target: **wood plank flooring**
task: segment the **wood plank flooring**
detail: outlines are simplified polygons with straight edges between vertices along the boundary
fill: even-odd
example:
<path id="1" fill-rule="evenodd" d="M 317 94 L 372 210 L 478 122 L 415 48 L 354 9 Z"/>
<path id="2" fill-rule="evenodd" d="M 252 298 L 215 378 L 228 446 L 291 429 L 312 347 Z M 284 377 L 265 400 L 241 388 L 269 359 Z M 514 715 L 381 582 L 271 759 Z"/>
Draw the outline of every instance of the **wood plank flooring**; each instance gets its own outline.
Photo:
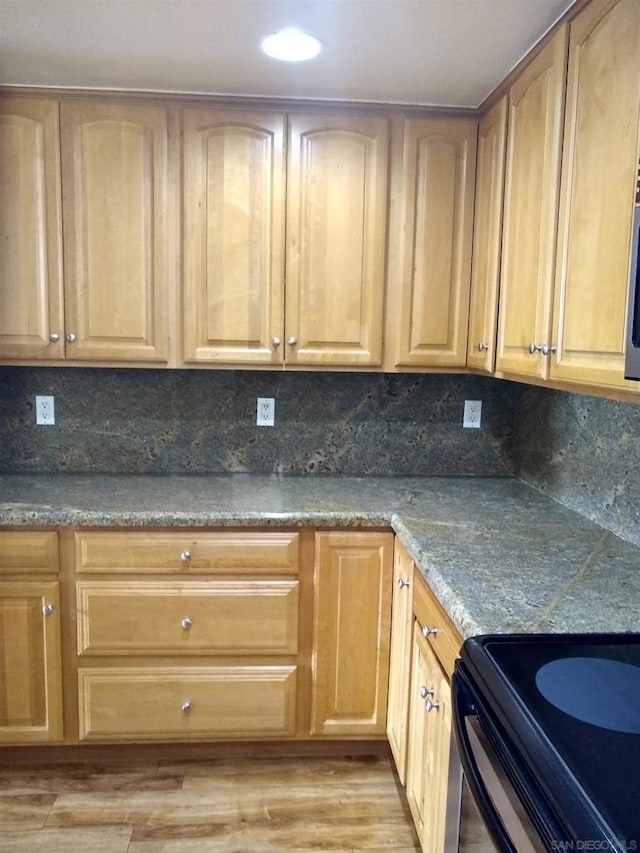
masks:
<path id="1" fill-rule="evenodd" d="M 223 760 L 147 761 L 81 764 L 0 765 L 0 853 L 204 853 L 211 850 L 227 853 L 258 853 L 278 851 L 367 851 L 371 853 L 420 851 L 404 795 L 388 755 L 345 757 L 228 758 Z"/>

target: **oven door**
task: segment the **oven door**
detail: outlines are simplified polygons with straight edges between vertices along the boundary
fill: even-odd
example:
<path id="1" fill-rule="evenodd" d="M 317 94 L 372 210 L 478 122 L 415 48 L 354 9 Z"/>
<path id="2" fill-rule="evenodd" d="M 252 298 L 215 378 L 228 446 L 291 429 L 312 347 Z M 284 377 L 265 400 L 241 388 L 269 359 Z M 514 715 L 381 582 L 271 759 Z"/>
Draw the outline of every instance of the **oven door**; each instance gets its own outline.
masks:
<path id="1" fill-rule="evenodd" d="M 549 829 L 552 835 L 556 833 L 555 820 L 540 800 L 534 785 L 523 768 L 517 767 L 513 750 L 484 711 L 463 675 L 457 668 L 452 681 L 453 728 L 464 777 L 460 824 L 459 853 L 482 851 L 486 853 L 546 853 L 549 849 Z M 478 812 L 485 827 L 484 831 L 478 829 Z"/>

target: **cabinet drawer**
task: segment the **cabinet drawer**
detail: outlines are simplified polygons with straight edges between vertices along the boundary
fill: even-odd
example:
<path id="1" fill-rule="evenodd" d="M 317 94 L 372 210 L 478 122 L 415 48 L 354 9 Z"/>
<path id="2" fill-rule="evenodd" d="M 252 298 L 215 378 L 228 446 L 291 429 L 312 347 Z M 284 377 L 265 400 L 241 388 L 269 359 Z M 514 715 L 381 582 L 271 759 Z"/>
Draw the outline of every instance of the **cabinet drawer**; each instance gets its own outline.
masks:
<path id="1" fill-rule="evenodd" d="M 414 587 L 413 602 L 414 614 L 424 629 L 430 629 L 427 635 L 427 639 L 437 656 L 448 677 L 452 675 L 455 661 L 459 654 L 462 639 L 447 615 L 417 571 L 414 575 Z"/>
<path id="2" fill-rule="evenodd" d="M 162 573 L 166 572 L 197 573 L 296 574 L 298 570 L 298 533 L 275 533 L 191 532 L 123 531 L 91 532 L 78 531 L 76 535 L 76 571 L 81 572 L 104 573 Z"/>
<path id="3" fill-rule="evenodd" d="M 295 734 L 296 667 L 292 666 L 221 666 L 204 668 L 184 667 L 81 669 L 79 673 L 79 716 L 81 740 L 96 740 L 179 739 L 256 736 L 261 737 L 289 737 Z"/>
<path id="4" fill-rule="evenodd" d="M 242 581 L 177 582 L 77 582 L 78 632 L 78 654 L 85 654 L 296 654 L 298 642 L 298 580 L 256 580 Z"/>
<path id="5" fill-rule="evenodd" d="M 0 531 L 0 573 L 10 573 L 18 570 L 20 574 L 29 573 L 58 572 L 58 537 L 55 531 L 22 531 Z"/>

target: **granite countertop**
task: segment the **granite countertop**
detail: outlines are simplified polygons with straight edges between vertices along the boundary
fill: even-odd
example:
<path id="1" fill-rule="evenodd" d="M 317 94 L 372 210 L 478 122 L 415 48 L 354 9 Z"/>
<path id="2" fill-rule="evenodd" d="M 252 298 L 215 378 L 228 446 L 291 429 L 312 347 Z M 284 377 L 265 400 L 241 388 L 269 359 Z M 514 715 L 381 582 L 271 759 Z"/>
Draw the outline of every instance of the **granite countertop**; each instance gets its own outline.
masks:
<path id="1" fill-rule="evenodd" d="M 520 482 L 506 477 L 306 477 L 237 474 L 184 476 L 0 475 L 0 526 L 254 526 L 391 527 L 399 537 L 463 637 L 493 632 L 640 631 L 640 550 Z"/>

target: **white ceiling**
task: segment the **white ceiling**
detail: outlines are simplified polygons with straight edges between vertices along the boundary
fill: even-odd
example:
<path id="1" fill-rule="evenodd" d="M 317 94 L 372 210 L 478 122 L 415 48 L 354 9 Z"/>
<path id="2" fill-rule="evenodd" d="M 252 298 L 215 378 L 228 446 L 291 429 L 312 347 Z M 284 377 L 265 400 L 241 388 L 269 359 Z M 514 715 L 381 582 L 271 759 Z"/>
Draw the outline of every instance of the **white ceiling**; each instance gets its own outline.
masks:
<path id="1" fill-rule="evenodd" d="M 574 0 L 0 0 L 0 84 L 128 89 L 299 98 L 319 98 L 476 107 Z M 319 58 L 302 65 L 279 63 L 262 55 L 258 46 L 262 36 L 286 26 L 295 26 L 316 35 L 326 46 Z"/>

